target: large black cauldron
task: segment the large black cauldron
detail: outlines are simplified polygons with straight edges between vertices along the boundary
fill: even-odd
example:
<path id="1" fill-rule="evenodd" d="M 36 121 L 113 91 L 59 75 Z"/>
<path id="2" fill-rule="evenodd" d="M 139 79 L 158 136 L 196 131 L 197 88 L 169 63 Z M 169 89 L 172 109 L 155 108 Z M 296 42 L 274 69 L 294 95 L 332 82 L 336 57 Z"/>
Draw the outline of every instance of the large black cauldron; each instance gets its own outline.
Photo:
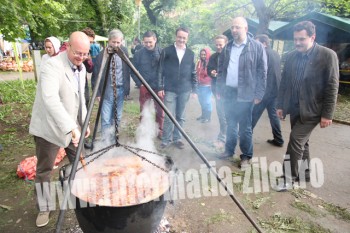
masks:
<path id="1" fill-rule="evenodd" d="M 163 215 L 167 201 L 164 198 L 164 193 L 156 199 L 141 204 L 124 206 L 103 206 L 87 203 L 76 196 L 76 205 L 75 213 L 80 226 L 84 233 L 154 233 L 158 227 Z M 60 169 L 60 176 L 61 182 L 67 179 L 70 173 L 71 165 L 66 165 Z M 166 169 L 171 170 L 173 163 L 169 157 L 164 157 L 164 165 Z"/>
<path id="2" fill-rule="evenodd" d="M 78 208 L 75 210 L 76 216 L 80 226 L 84 233 L 117 233 L 121 232 L 126 233 L 151 233 L 155 232 L 162 218 L 166 204 L 162 197 L 161 197 L 159 201 L 150 201 L 150 202 L 132 206 L 124 207 L 113 207 L 99 206 L 83 208 Z"/>

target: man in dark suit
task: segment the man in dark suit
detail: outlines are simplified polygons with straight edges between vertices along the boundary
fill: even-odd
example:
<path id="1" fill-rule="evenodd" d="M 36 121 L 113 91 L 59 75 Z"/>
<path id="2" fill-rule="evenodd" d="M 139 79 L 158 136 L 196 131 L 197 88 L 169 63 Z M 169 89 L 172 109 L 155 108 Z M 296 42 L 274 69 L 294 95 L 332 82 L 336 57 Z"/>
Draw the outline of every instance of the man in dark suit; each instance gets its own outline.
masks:
<path id="1" fill-rule="evenodd" d="M 277 115 L 282 119 L 286 114 L 290 114 L 291 131 L 285 159 L 285 162 L 290 159 L 291 169 L 284 167 L 284 184 L 277 187 L 277 191 L 284 191 L 293 187 L 294 182 L 309 180 L 310 176 L 309 161 L 310 163 L 309 146 L 308 141 L 313 130 L 319 123 L 321 128 L 325 128 L 331 125 L 336 103 L 339 84 L 339 72 L 338 59 L 336 53 L 330 49 L 319 45 L 315 41 L 315 25 L 309 21 L 304 21 L 294 25 L 294 43 L 296 49 L 287 55 L 282 76 L 277 102 Z"/>
<path id="2" fill-rule="evenodd" d="M 49 183 L 57 153 L 60 147 L 64 147 L 70 161 L 73 162 L 76 154 L 76 148 L 80 139 L 80 131 L 86 116 L 86 110 L 84 94 L 85 79 L 86 71 L 83 62 L 89 55 L 89 51 L 90 45 L 88 37 L 82 32 L 73 32 L 69 39 L 69 44 L 67 51 L 59 53 L 58 55 L 49 59 L 41 69 L 40 78 L 37 87 L 36 95 L 33 107 L 31 120 L 28 133 L 33 134 L 36 146 L 37 166 L 35 183 L 36 181 L 37 194 L 42 188 L 38 189 L 44 182 Z M 50 207 L 45 200 L 41 200 L 39 193 L 38 196 L 38 203 L 40 211 L 37 218 L 36 223 L 37 227 L 42 227 L 48 224 L 49 220 Z M 85 137 L 89 136 L 90 131 L 88 127 Z"/>
<path id="3" fill-rule="evenodd" d="M 164 103 L 171 113 L 176 119 L 178 123 L 182 126 L 185 120 L 184 115 L 186 105 L 190 97 L 191 92 L 196 95 L 197 91 L 197 83 L 198 83 L 195 69 L 194 56 L 194 52 L 186 46 L 189 33 L 188 29 L 180 27 L 176 31 L 176 39 L 174 44 L 167 47 L 162 50 L 159 66 L 158 75 L 158 88 L 159 90 L 158 95 L 164 95 Z M 181 133 L 174 125 L 168 116 L 166 114 L 164 121 L 162 140 L 161 148 L 165 148 L 169 146 L 172 141 L 176 147 L 180 149 L 184 149 L 184 144 L 181 140 Z"/>
<path id="4" fill-rule="evenodd" d="M 276 112 L 276 99 L 278 94 L 278 90 L 281 78 L 281 65 L 280 58 L 279 54 L 275 51 L 271 49 L 270 44 L 270 40 L 268 36 L 264 34 L 255 35 L 255 39 L 261 42 L 265 48 L 266 53 L 267 57 L 268 66 L 267 75 L 266 88 L 264 96 L 261 102 L 255 105 L 253 109 L 252 118 L 252 129 L 254 129 L 264 110 L 267 110 L 270 123 L 272 130 L 273 138 L 266 141 L 275 146 L 282 147 L 284 142 L 283 137 L 281 131 L 281 127 L 279 119 Z"/>

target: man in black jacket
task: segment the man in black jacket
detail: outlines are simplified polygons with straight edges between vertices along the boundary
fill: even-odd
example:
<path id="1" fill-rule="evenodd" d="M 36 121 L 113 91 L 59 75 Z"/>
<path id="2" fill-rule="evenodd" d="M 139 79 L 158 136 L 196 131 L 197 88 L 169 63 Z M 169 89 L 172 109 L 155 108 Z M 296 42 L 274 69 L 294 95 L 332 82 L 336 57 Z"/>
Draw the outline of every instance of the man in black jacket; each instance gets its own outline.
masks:
<path id="1" fill-rule="evenodd" d="M 175 117 L 178 123 L 182 126 L 185 120 L 184 117 L 185 107 L 190 97 L 191 92 L 196 95 L 198 82 L 196 74 L 194 59 L 195 59 L 194 52 L 188 48 L 187 49 L 186 43 L 188 39 L 189 32 L 188 29 L 180 27 L 176 31 L 176 40 L 174 44 L 162 50 L 158 73 L 158 80 L 159 96 L 164 94 L 164 104 Z M 173 141 L 174 145 L 180 149 L 184 149 L 184 144 L 181 140 L 181 134 L 176 127 L 174 130 L 174 125 L 168 116 L 165 116 L 164 123 L 161 148 L 166 148 Z"/>
<path id="2" fill-rule="evenodd" d="M 223 99 L 220 93 L 216 91 L 217 74 L 218 62 L 219 55 L 222 51 L 222 50 L 227 43 L 228 42 L 228 38 L 224 35 L 219 35 L 215 37 L 215 39 L 216 53 L 212 54 L 209 60 L 209 62 L 207 68 L 207 72 L 210 76 L 212 79 L 211 88 L 212 86 L 212 92 L 215 98 L 216 104 L 216 109 L 218 117 L 220 127 L 220 131 L 217 138 L 217 144 L 215 144 L 219 147 L 223 147 L 225 143 L 226 139 L 226 130 L 227 126 L 226 121 L 224 110 Z"/>
<path id="3" fill-rule="evenodd" d="M 159 62 L 161 52 L 161 48 L 157 44 L 157 39 L 156 34 L 152 31 L 146 31 L 143 36 L 143 47 L 134 53 L 133 64 L 145 80 L 156 93 L 157 91 L 158 82 L 157 75 L 157 70 Z M 137 86 L 140 87 L 140 93 L 139 97 L 140 107 L 140 112 L 142 112 L 145 102 L 153 98 L 146 88 L 136 76 L 133 72 L 131 74 Z M 156 103 L 154 103 L 156 111 L 156 121 L 158 124 L 159 129 L 158 136 L 161 139 L 163 128 L 164 116 L 164 112 L 162 108 Z M 163 101 L 164 97 L 162 93 L 160 93 L 159 98 Z"/>
<path id="4" fill-rule="evenodd" d="M 284 142 L 281 131 L 280 121 L 277 115 L 276 110 L 276 99 L 278 94 L 278 90 L 281 78 L 281 65 L 280 58 L 279 54 L 275 51 L 271 49 L 270 44 L 270 40 L 268 36 L 264 34 L 255 35 L 255 39 L 261 42 L 265 48 L 268 64 L 266 87 L 264 96 L 261 102 L 254 106 L 252 117 L 252 128 L 253 130 L 266 107 L 272 130 L 273 138 L 266 141 L 273 145 L 278 147 L 282 147 Z"/>

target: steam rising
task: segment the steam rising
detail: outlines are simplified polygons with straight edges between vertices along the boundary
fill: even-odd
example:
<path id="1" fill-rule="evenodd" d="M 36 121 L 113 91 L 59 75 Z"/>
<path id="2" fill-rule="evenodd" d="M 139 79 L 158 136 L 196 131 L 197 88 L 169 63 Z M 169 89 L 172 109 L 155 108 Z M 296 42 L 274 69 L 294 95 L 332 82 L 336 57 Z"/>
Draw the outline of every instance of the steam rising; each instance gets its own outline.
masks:
<path id="1" fill-rule="evenodd" d="M 145 103 L 143 110 L 141 114 L 142 115 L 142 119 L 140 124 L 136 131 L 136 147 L 142 148 L 146 150 L 156 151 L 155 150 L 154 139 L 156 136 L 158 132 L 158 125 L 155 121 L 154 119 L 155 111 L 153 100 L 150 100 Z"/>
<path id="2" fill-rule="evenodd" d="M 155 115 L 155 111 L 154 104 L 153 100 L 150 100 L 145 103 L 141 116 L 141 120 L 139 125 L 135 133 L 135 141 L 133 142 L 126 143 L 127 145 L 149 151 L 156 152 L 156 148 L 154 140 L 158 132 L 158 125 L 154 119 Z M 98 141 L 94 144 L 94 151 L 98 151 L 114 144 L 115 144 L 115 130 L 114 126 L 108 129 L 104 129 L 103 134 L 104 140 Z M 92 163 L 98 164 L 102 162 L 103 160 L 121 155 L 125 156 L 131 154 L 130 152 L 121 147 L 115 147 L 101 155 L 101 157 Z M 147 157 L 151 156 L 153 162 L 159 162 L 162 160 L 156 156 L 152 156 L 148 153 L 140 151 L 137 153 L 143 156 Z M 96 156 L 91 157 L 86 159 L 86 163 L 87 162 Z M 121 140 L 123 136 L 119 136 Z M 154 159 L 157 161 L 153 161 Z"/>

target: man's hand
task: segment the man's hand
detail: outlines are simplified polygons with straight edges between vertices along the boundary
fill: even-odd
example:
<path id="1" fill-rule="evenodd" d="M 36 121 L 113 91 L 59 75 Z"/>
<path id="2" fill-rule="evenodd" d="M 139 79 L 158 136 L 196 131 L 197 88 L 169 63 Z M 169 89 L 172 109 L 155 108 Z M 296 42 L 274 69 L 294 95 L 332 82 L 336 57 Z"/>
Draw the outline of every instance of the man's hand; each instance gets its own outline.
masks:
<path id="1" fill-rule="evenodd" d="M 262 101 L 259 99 L 254 99 L 254 104 L 256 105 L 260 103 Z"/>
<path id="2" fill-rule="evenodd" d="M 165 93 L 164 94 L 164 90 L 160 90 L 162 91 L 158 91 L 157 94 L 159 97 L 164 97 Z"/>
<path id="3" fill-rule="evenodd" d="M 87 130 L 85 134 L 85 138 L 88 138 L 90 134 L 90 128 L 88 125 Z"/>
<path id="4" fill-rule="evenodd" d="M 211 73 L 212 78 L 213 77 L 217 77 L 217 71 L 216 70 L 212 70 Z"/>
<path id="5" fill-rule="evenodd" d="M 196 99 L 198 98 L 198 95 L 195 93 L 191 93 L 191 98 Z"/>
<path id="6" fill-rule="evenodd" d="M 277 116 L 281 119 L 284 119 L 283 112 L 283 110 L 281 109 L 277 109 L 276 112 Z"/>
<path id="7" fill-rule="evenodd" d="M 325 118 L 321 117 L 320 126 L 321 128 L 325 128 L 331 125 L 332 124 L 332 120 Z"/>
<path id="8" fill-rule="evenodd" d="M 78 128 L 76 128 L 71 131 L 72 135 L 72 143 L 73 143 L 75 147 L 78 147 L 79 142 L 81 135 L 81 134 Z"/>

